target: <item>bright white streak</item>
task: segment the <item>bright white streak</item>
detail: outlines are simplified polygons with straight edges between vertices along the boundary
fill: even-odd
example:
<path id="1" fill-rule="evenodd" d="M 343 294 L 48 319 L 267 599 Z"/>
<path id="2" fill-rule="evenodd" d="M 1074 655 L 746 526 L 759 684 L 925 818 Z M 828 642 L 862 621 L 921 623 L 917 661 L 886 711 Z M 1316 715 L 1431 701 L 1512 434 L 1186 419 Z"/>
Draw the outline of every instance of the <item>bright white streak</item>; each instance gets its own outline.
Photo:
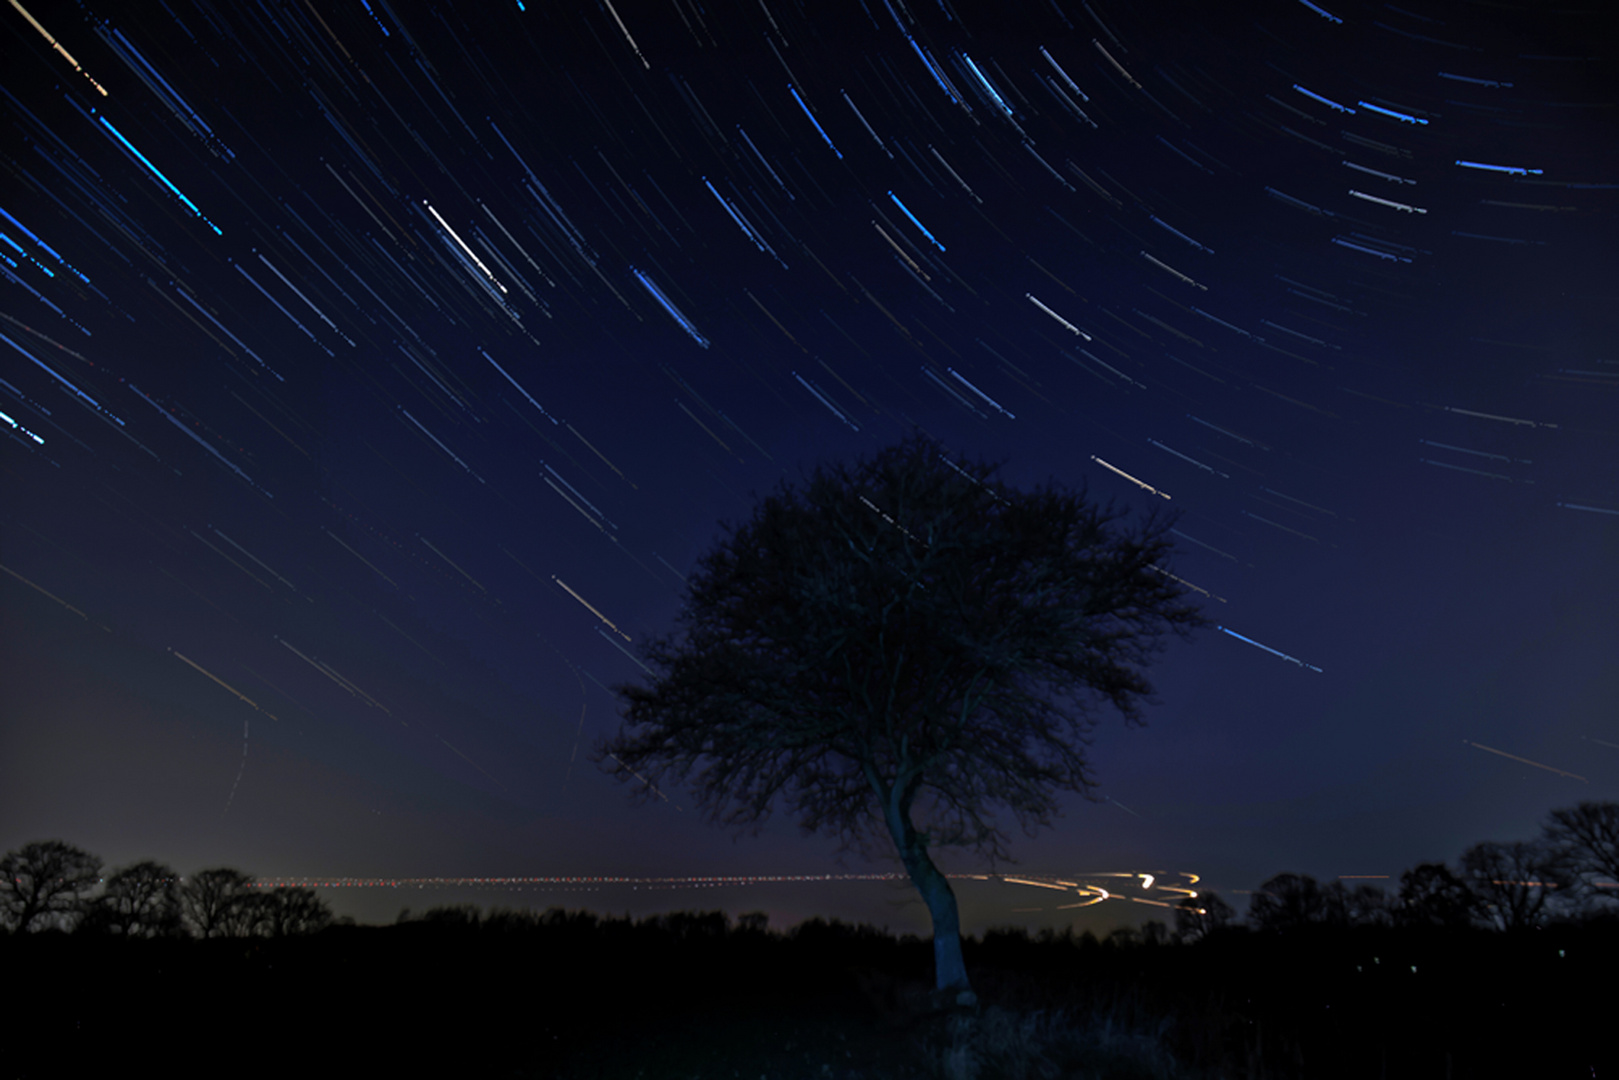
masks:
<path id="1" fill-rule="evenodd" d="M 1026 293 L 1026 297 L 1039 308 L 1068 329 L 1088 342 L 1094 340 L 1091 336 L 1084 332 L 1044 304 L 1030 293 Z"/>
<path id="2" fill-rule="evenodd" d="M 1151 486 L 1095 456 L 1091 454 L 1090 459 L 1101 465 L 1105 468 L 1128 480 L 1144 490 L 1170 500 L 1171 496 Z"/>
<path id="3" fill-rule="evenodd" d="M 617 12 L 610 0 L 606 0 L 606 5 L 619 27 L 646 69 L 650 71 L 650 64 L 644 56 Z"/>
<path id="4" fill-rule="evenodd" d="M 465 244 L 454 230 L 425 199 L 423 203 L 433 216 L 484 274 L 504 295 L 510 291 L 498 281 L 478 256 Z"/>
<path id="5" fill-rule="evenodd" d="M 558 577 L 555 575 L 551 578 L 580 603 L 627 641 L 633 640 L 622 631 L 610 620 Z"/>
<path id="6" fill-rule="evenodd" d="M 1389 207 L 1396 210 L 1409 213 L 1426 214 L 1428 210 L 1370 195 L 1350 188 L 1348 194 L 1354 197 Z"/>

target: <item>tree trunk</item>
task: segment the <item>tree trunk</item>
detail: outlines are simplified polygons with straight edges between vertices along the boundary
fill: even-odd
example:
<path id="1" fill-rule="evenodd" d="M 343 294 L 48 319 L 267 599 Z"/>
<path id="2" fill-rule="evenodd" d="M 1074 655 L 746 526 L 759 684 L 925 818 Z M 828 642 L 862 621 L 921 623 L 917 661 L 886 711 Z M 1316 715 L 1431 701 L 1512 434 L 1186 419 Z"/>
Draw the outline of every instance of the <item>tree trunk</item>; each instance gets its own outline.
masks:
<path id="1" fill-rule="evenodd" d="M 885 802 L 885 815 L 890 832 L 910 877 L 929 910 L 932 922 L 936 978 L 935 996 L 947 1002 L 969 1007 L 978 1003 L 967 974 L 962 947 L 957 901 L 948 880 L 932 861 L 927 851 L 927 837 L 916 830 L 910 820 L 910 802 L 916 791 L 912 784 L 906 792 L 896 785 Z"/>
<path id="2" fill-rule="evenodd" d="M 962 947 L 957 900 L 947 878 L 937 869 L 921 843 L 917 843 L 913 851 L 903 857 L 911 878 L 927 906 L 932 919 L 936 977 L 936 992 L 946 1000 L 967 1006 L 975 1005 L 976 999 L 967 974 Z"/>

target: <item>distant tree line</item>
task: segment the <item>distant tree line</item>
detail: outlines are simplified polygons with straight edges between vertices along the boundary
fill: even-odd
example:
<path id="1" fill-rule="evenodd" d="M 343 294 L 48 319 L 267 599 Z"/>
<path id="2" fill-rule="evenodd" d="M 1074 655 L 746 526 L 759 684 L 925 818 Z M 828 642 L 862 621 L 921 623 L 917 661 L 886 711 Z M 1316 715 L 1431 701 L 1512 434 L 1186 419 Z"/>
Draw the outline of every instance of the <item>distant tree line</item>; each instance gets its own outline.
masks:
<path id="1" fill-rule="evenodd" d="M 1174 928 L 1159 920 L 1116 928 L 1100 941 L 1090 933 L 1041 931 L 1038 940 L 1045 943 L 1096 944 L 1119 948 L 1196 942 L 1217 931 L 1235 929 L 1288 933 L 1304 928 L 1345 929 L 1361 926 L 1510 931 L 1604 915 L 1619 916 L 1619 802 L 1584 802 L 1576 807 L 1551 811 L 1539 837 L 1525 842 L 1482 842 L 1466 849 L 1455 865 L 1425 862 L 1401 874 L 1396 892 L 1369 883 L 1320 882 L 1306 874 L 1278 873 L 1251 894 L 1246 920 L 1214 891 L 1183 899 L 1174 909 Z M 402 910 L 398 922 L 499 934 L 568 928 L 590 933 L 630 932 L 630 927 L 586 912 L 497 910 L 486 913 L 474 904 L 435 907 L 417 915 Z M 732 928 L 722 911 L 700 914 L 680 912 L 643 919 L 642 927 L 682 941 L 759 936 L 767 931 L 767 916 L 760 912 L 741 914 Z M 811 921 L 799 928 L 808 935 L 883 937 L 881 931 Z M 990 930 L 984 940 L 1005 938 L 1007 931 Z"/>
<path id="2" fill-rule="evenodd" d="M 240 870 L 223 867 L 207 869 L 185 879 L 170 867 L 152 860 L 138 861 L 103 875 L 101 858 L 59 840 L 30 842 L 0 859 L 0 926 L 12 934 L 51 930 L 132 938 L 276 937 L 316 932 L 333 922 L 331 908 L 311 889 L 303 887 L 264 887 Z"/>
<path id="3" fill-rule="evenodd" d="M 1366 883 L 1322 882 L 1300 873 L 1277 873 L 1251 894 L 1245 922 L 1249 930 L 1287 934 L 1308 928 L 1343 929 L 1362 926 L 1513 931 L 1619 913 L 1619 802 L 1588 802 L 1550 812 L 1539 836 L 1529 841 L 1477 843 L 1464 851 L 1455 865 L 1427 862 L 1402 872 L 1396 892 Z M 309 887 L 264 887 L 242 871 L 221 866 L 182 879 L 171 867 L 145 859 L 103 875 L 101 859 L 60 840 L 32 842 L 0 859 L 0 926 L 12 933 L 55 930 L 129 937 L 273 937 L 316 932 L 334 922 L 330 907 Z M 571 928 L 586 935 L 613 930 L 613 923 L 586 912 L 483 911 L 472 904 L 437 907 L 415 917 L 403 910 L 398 922 L 503 932 Z M 1218 893 L 1206 892 L 1182 900 L 1174 909 L 1174 931 L 1160 921 L 1116 929 L 1107 939 L 1114 946 L 1192 943 L 1245 923 Z M 723 912 L 699 914 L 681 912 L 644 919 L 642 929 L 683 941 L 762 936 L 768 929 L 763 912 L 743 913 L 732 927 Z M 801 930 L 813 937 L 822 926 L 814 919 Z"/>
<path id="4" fill-rule="evenodd" d="M 1619 913 L 1619 802 L 1589 802 L 1550 812 L 1539 836 L 1527 841 L 1477 843 L 1464 851 L 1455 865 L 1425 862 L 1401 873 L 1397 892 L 1391 895 L 1381 886 L 1334 881 L 1322 883 L 1306 874 L 1282 873 L 1272 877 L 1251 894 L 1246 922 L 1253 930 L 1286 933 L 1309 927 L 1391 926 L 1458 930 L 1472 928 L 1518 931 L 1557 921 L 1576 921 L 1606 913 Z M 1175 910 L 1176 938 L 1193 942 L 1236 922 L 1236 911 L 1216 894 L 1206 893 L 1182 900 Z"/>

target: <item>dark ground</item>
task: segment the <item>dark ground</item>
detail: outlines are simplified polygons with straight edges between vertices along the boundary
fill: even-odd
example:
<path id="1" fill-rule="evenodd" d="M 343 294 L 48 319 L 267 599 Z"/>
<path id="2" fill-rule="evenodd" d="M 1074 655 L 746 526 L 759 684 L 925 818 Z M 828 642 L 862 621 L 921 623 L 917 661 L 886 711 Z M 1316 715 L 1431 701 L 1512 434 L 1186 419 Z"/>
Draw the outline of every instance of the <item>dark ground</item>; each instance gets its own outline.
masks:
<path id="1" fill-rule="evenodd" d="M 886 938 L 835 924 L 810 924 L 795 937 L 722 931 L 710 916 L 677 916 L 660 928 L 574 922 L 334 928 L 307 938 L 194 941 L 131 941 L 47 933 L 0 939 L 0 971 L 9 990 L 2 1064 L 8 1078 L 103 1074 L 134 1068 L 238 1076 L 457 1076 L 605 1078 L 663 1077 L 888 1078 L 950 1075 L 950 1017 L 928 1012 L 931 944 Z M 994 934 L 965 943 L 981 1002 L 977 1036 L 955 1035 L 955 1062 L 978 1058 L 980 1080 L 997 1075 L 1056 1076 L 1581 1078 L 1619 1077 L 1619 927 L 1611 923 L 1508 935 L 1364 929 L 1280 937 L 1233 932 L 1195 946 L 1106 944 Z M 1062 1005 L 1086 1011 L 1100 1036 L 1078 1049 L 1041 1034 L 1008 1035 L 1005 1020 Z"/>

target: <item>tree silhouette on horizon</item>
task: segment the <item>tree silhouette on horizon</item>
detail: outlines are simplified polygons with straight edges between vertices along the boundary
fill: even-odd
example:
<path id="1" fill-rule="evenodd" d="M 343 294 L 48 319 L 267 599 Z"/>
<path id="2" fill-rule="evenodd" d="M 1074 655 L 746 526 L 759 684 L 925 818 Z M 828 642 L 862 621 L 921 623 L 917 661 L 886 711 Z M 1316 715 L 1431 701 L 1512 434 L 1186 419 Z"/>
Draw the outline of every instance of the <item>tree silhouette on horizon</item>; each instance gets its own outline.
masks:
<path id="1" fill-rule="evenodd" d="M 38 923 L 68 930 L 82 914 L 87 898 L 100 882 L 101 858 L 60 840 L 30 842 L 0 859 L 0 918 L 9 931 L 26 934 Z"/>
<path id="2" fill-rule="evenodd" d="M 1583 801 L 1576 806 L 1552 811 L 1543 827 L 1543 835 L 1547 842 L 1565 853 L 1569 868 L 1577 878 L 1580 886 L 1591 897 L 1605 897 L 1611 902 L 1619 898 L 1619 892 L 1602 890 L 1619 888 L 1619 802 Z M 1606 878 L 1606 883 L 1599 883 L 1598 878 Z"/>
<path id="3" fill-rule="evenodd" d="M 88 902 L 81 925 L 84 930 L 130 937 L 173 937 L 184 933 L 179 890 L 181 877 L 170 867 L 152 860 L 142 860 L 114 871 L 105 881 L 101 892 Z"/>
<path id="4" fill-rule="evenodd" d="M 1056 788 L 1086 793 L 1092 783 L 1083 746 L 1099 707 L 1111 706 L 1136 724 L 1152 689 L 1144 673 L 1168 629 L 1183 634 L 1204 621 L 1162 564 L 1171 551 L 1167 521 L 1151 516 L 1134 532 L 1117 526 L 1123 512 L 1052 484 L 1025 493 L 998 480 L 994 464 L 950 460 L 934 442 L 916 435 L 853 464 L 822 464 L 798 486 L 785 481 L 701 558 L 691 577 L 678 633 L 651 639 L 641 650 L 652 680 L 618 686 L 627 725 L 592 754 L 620 780 L 637 779 L 644 800 L 666 771 L 688 783 L 714 823 L 757 830 L 781 798 L 807 835 L 826 832 L 869 857 L 878 838 L 889 840 L 932 918 L 936 987 L 964 1004 L 975 1000 L 962 956 L 957 899 L 931 853 L 952 845 L 1009 860 L 992 805 L 1009 807 L 1029 836 L 1057 811 Z"/>
<path id="5" fill-rule="evenodd" d="M 180 902 L 186 924 L 196 936 L 201 938 L 249 936 L 256 923 L 254 879 L 244 872 L 231 867 L 216 867 L 203 870 L 183 881 L 180 891 Z"/>
<path id="6" fill-rule="evenodd" d="M 1565 850 L 1538 841 L 1486 842 L 1471 845 L 1460 857 L 1461 877 L 1480 901 L 1480 917 L 1488 924 L 1503 930 L 1524 930 L 1539 924 L 1548 913 L 1562 908 L 1575 880 L 1571 859 Z"/>

